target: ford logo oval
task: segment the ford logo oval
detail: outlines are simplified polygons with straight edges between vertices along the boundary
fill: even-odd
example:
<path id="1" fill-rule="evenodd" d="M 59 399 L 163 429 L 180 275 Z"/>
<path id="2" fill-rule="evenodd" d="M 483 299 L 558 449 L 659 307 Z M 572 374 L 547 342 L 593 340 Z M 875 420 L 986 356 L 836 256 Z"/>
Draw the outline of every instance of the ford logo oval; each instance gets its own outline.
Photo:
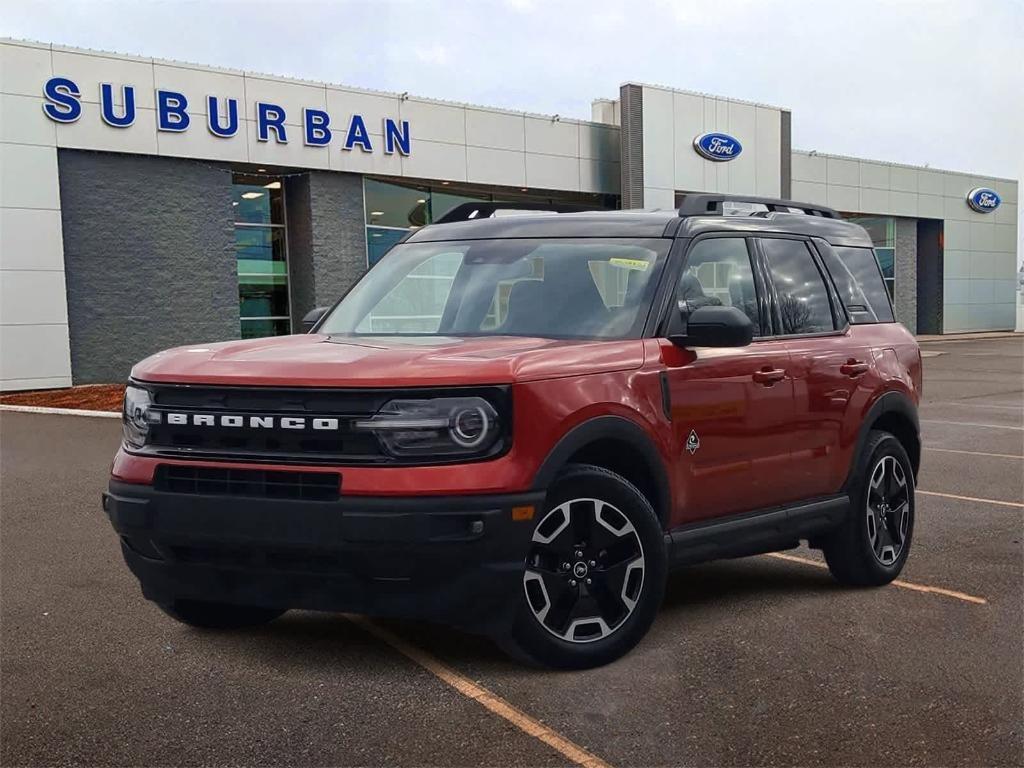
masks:
<path id="1" fill-rule="evenodd" d="M 717 162 L 733 160 L 741 154 L 743 145 L 735 138 L 723 133 L 710 132 L 695 137 L 693 144 L 694 148 L 699 154 L 708 159 Z"/>
<path id="2" fill-rule="evenodd" d="M 968 205 L 974 210 L 981 213 L 989 213 L 997 209 L 1001 203 L 1001 197 L 993 189 L 980 187 L 971 190 L 968 194 L 967 199 Z"/>

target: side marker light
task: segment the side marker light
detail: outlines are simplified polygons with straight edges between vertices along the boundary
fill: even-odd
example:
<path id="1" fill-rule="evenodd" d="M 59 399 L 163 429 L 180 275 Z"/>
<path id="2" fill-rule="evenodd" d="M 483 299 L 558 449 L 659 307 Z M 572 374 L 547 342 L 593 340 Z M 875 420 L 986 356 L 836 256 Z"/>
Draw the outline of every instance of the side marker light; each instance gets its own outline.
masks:
<path id="1" fill-rule="evenodd" d="M 513 507 L 511 512 L 513 521 L 528 521 L 533 519 L 535 514 L 535 508 L 532 506 L 523 506 Z"/>

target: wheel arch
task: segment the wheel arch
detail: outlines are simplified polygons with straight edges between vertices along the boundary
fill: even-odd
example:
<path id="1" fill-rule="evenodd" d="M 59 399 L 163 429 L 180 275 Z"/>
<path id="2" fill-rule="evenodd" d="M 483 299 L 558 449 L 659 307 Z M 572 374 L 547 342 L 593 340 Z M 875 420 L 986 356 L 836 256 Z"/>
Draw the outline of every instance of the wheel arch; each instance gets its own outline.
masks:
<path id="1" fill-rule="evenodd" d="M 585 463 L 603 467 L 623 476 L 641 491 L 654 508 L 663 529 L 667 528 L 671 511 L 671 493 L 668 475 L 662 458 L 655 444 L 642 427 L 626 418 L 618 416 L 600 416 L 588 420 L 574 427 L 562 437 L 548 455 L 535 475 L 532 487 L 537 490 L 546 490 L 566 466 L 573 463 Z"/>
<path id="2" fill-rule="evenodd" d="M 919 471 L 921 458 L 921 447 L 919 421 L 916 404 L 906 394 L 896 391 L 889 391 L 880 396 L 873 404 L 862 422 L 845 487 L 849 488 L 855 477 L 868 436 L 872 430 L 882 430 L 894 435 L 904 447 L 910 459 L 916 484 Z"/>

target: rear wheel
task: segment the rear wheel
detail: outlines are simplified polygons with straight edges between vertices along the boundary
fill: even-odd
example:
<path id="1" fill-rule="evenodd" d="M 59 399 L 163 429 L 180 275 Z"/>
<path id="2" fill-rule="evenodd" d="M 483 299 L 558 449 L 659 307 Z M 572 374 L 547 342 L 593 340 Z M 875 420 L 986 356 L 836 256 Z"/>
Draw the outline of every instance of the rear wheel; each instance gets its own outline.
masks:
<path id="1" fill-rule="evenodd" d="M 566 470 L 549 491 L 545 513 L 536 525 L 524 566 L 520 606 L 511 639 L 512 651 L 542 664 L 560 668 L 587 668 L 607 663 L 625 654 L 639 642 L 655 618 L 665 588 L 666 562 L 664 535 L 651 505 L 639 490 L 619 475 L 594 465 L 575 465 Z"/>
<path id="2" fill-rule="evenodd" d="M 259 626 L 270 622 L 282 615 L 286 610 L 251 606 L 245 606 L 190 600 L 177 600 L 171 603 L 160 605 L 161 610 L 179 622 L 195 627 L 211 629 L 235 629 Z"/>
<path id="3" fill-rule="evenodd" d="M 889 583 L 899 575 L 909 554 L 914 522 L 914 481 L 912 465 L 904 448 L 894 435 L 881 431 L 871 431 L 865 447 L 856 485 L 851 492 L 852 510 L 845 524 L 831 535 L 823 548 L 825 558 L 834 577 L 842 583 L 858 586 L 874 586 Z"/>

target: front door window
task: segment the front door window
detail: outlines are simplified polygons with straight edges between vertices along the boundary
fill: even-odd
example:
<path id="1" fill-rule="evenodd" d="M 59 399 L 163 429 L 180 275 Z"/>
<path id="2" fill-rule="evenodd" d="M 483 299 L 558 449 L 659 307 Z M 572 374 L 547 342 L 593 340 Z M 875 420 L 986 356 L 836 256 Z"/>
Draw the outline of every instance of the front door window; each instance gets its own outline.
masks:
<path id="1" fill-rule="evenodd" d="M 678 286 L 677 298 L 687 302 L 691 310 L 705 305 L 732 306 L 741 310 L 749 317 L 754 327 L 754 337 L 763 335 L 758 298 L 746 239 L 736 237 L 724 237 L 701 240 L 694 244 L 687 256 L 686 264 Z"/>

